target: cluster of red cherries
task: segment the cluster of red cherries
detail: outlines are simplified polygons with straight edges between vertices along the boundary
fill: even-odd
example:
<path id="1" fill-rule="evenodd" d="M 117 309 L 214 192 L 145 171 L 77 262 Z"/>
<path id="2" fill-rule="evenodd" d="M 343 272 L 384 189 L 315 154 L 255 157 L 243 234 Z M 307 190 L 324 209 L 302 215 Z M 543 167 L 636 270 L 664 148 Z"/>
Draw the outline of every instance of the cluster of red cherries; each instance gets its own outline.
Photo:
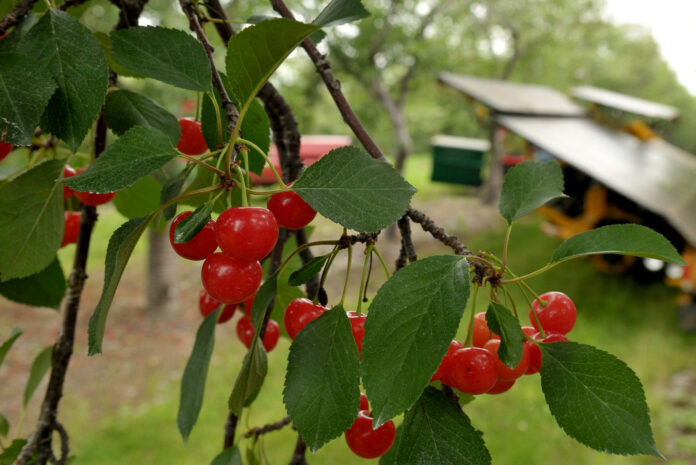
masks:
<path id="1" fill-rule="evenodd" d="M 523 354 L 520 361 L 516 367 L 510 368 L 498 359 L 498 351 L 501 343 L 499 335 L 491 332 L 488 327 L 484 312 L 478 313 L 474 316 L 472 339 L 472 347 L 463 347 L 462 343 L 456 340 L 451 342 L 449 349 L 433 378 L 464 393 L 473 395 L 484 394 L 498 394 L 508 391 L 521 376 L 535 374 L 540 371 L 542 354 L 538 346 L 532 340 L 543 343 L 560 342 L 567 342 L 566 334 L 574 327 L 577 314 L 575 305 L 569 297 L 560 292 L 548 292 L 539 296 L 543 303 L 535 299 L 529 312 L 529 318 L 532 325 L 521 327 L 528 338 L 523 344 Z M 543 334 L 539 329 L 537 318 L 543 329 Z"/>

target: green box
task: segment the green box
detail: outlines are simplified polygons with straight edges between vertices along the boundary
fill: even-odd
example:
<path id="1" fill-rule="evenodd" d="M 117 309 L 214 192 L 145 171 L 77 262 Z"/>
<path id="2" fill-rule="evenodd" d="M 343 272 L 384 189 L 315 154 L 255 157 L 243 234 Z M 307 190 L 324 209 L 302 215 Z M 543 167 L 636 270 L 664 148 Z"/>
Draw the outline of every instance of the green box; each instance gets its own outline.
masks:
<path id="1" fill-rule="evenodd" d="M 430 139 L 433 151 L 433 169 L 431 180 L 435 181 L 475 186 L 480 186 L 483 182 L 481 174 L 484 155 L 489 149 L 490 145 L 488 141 L 481 139 L 474 139 L 451 136 L 439 135 Z"/>

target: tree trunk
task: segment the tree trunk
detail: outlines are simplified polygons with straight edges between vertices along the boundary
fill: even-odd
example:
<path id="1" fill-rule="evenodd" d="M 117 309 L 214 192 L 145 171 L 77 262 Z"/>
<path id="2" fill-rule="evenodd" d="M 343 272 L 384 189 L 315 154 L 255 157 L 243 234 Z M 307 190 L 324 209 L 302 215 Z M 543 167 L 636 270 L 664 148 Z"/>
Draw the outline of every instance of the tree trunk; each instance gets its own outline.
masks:
<path id="1" fill-rule="evenodd" d="M 158 232 L 153 228 L 149 228 L 148 232 L 149 236 L 147 293 L 147 313 L 151 316 L 158 315 L 166 311 L 175 312 L 178 306 L 177 289 L 177 256 L 170 245 L 167 234 Z"/>
<path id="2" fill-rule="evenodd" d="M 489 175 L 483 191 L 482 202 L 486 205 L 491 205 L 496 203 L 498 199 L 504 178 L 504 171 L 502 162 L 504 150 L 503 146 L 505 135 L 505 129 L 496 123 L 493 115 L 491 123 L 491 130 L 490 134 L 491 146 L 491 156 L 489 162 Z"/>

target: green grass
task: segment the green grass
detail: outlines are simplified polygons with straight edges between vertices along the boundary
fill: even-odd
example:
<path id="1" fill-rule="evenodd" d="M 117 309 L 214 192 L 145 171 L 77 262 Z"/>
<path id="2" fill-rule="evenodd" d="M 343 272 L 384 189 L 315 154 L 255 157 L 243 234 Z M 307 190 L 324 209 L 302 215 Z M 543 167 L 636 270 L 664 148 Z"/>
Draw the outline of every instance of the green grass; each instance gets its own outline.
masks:
<path id="1" fill-rule="evenodd" d="M 660 284 L 642 286 L 625 277 L 601 275 L 587 261 L 581 260 L 560 266 L 530 282 L 539 293 L 552 289 L 566 292 L 577 303 L 579 318 L 571 338 L 607 350 L 627 362 L 644 382 L 658 444 L 666 443 L 674 410 L 665 399 L 664 384 L 673 373 L 692 367 L 696 354 L 696 337 L 681 334 L 677 329 L 673 298 L 676 293 Z M 214 354 L 202 414 L 186 446 L 181 442 L 175 423 L 178 400 L 178 381 L 170 380 L 165 394 L 159 394 L 156 401 L 145 396 L 137 410 L 124 410 L 85 429 L 84 425 L 89 421 L 89 409 L 78 404 L 95 400 L 71 400 L 78 403 L 63 411 L 70 430 L 83 432 L 73 437 L 73 450 L 77 457 L 76 464 L 102 464 L 144 463 L 155 465 L 208 463 L 219 450 L 226 413 L 226 400 L 243 356 L 242 346 L 225 326 L 218 330 L 219 341 Z M 593 451 L 568 438 L 556 424 L 544 402 L 538 375 L 522 378 L 510 392 L 497 396 L 480 396 L 465 408 L 476 428 L 481 430 L 496 464 L 639 464 L 656 463 L 654 459 L 610 456 Z M 270 372 L 260 396 L 239 424 L 242 432 L 249 427 L 279 420 L 285 415 L 281 399 L 283 379 L 289 343 L 284 339 L 269 357 Z M 541 235 L 536 221 L 532 220 L 515 227 L 511 246 L 511 266 L 520 273 L 535 269 L 544 263 L 559 241 Z M 263 445 L 270 464 L 287 463 L 293 448 L 295 433 L 288 429 L 265 436 Z M 368 463 L 351 454 L 341 437 L 314 454 L 310 454 L 309 461 L 313 465 Z M 473 237 L 471 248 L 498 251 L 503 231 Z M 517 306 L 525 308 L 524 301 L 514 289 Z M 476 311 L 482 311 L 488 302 L 480 297 Z M 463 340 L 465 323 L 458 334 Z M 244 448 L 250 446 L 249 440 L 241 442 Z"/>

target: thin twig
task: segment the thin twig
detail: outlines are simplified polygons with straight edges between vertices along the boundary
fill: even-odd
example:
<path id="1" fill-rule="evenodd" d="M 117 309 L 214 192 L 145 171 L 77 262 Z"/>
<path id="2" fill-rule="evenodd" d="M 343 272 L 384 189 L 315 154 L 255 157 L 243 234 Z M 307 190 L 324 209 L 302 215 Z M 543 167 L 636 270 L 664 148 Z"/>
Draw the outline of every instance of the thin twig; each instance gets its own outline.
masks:
<path id="1" fill-rule="evenodd" d="M 404 215 L 397 223 L 401 236 L 401 249 L 399 258 L 397 262 L 397 270 L 405 266 L 405 260 L 408 259 L 409 263 L 413 263 L 418 259 L 414 244 L 412 239 L 410 223 L 408 216 Z"/>
<path id="2" fill-rule="evenodd" d="M 81 5 L 85 3 L 90 0 L 66 0 L 64 3 L 60 4 L 58 8 L 63 11 L 67 11 L 68 9 L 72 7 Z"/>
<path id="3" fill-rule="evenodd" d="M 61 443 L 61 455 L 60 459 L 56 460 L 55 463 L 57 465 L 66 465 L 69 455 L 69 436 L 66 430 L 61 423 L 56 421 L 54 424 L 54 430 L 58 432 L 60 437 Z"/>
<path id="4" fill-rule="evenodd" d="M 256 427 L 252 428 L 243 434 L 243 438 L 249 438 L 253 437 L 255 438 L 261 435 L 274 431 L 279 430 L 288 425 L 292 422 L 291 418 L 287 415 L 286 417 L 276 422 L 265 425 L 261 427 Z"/>
<path id="5" fill-rule="evenodd" d="M 433 237 L 447 246 L 453 249 L 456 254 L 468 256 L 472 254 L 465 245 L 460 242 L 455 236 L 448 235 L 443 228 L 436 225 L 433 220 L 423 213 L 410 207 L 407 211 L 408 217 L 414 222 L 420 224 L 424 231 L 430 233 Z"/>
<path id="6" fill-rule="evenodd" d="M 298 435 L 296 446 L 292 457 L 288 465 L 307 465 L 306 457 L 305 456 L 307 445 L 303 439 L 301 435 Z"/>
<path id="7" fill-rule="evenodd" d="M 33 6 L 37 0 L 23 0 L 15 6 L 9 13 L 7 13 L 0 23 L 0 35 L 5 34 L 8 28 L 12 27 L 23 19 L 31 10 Z"/>

